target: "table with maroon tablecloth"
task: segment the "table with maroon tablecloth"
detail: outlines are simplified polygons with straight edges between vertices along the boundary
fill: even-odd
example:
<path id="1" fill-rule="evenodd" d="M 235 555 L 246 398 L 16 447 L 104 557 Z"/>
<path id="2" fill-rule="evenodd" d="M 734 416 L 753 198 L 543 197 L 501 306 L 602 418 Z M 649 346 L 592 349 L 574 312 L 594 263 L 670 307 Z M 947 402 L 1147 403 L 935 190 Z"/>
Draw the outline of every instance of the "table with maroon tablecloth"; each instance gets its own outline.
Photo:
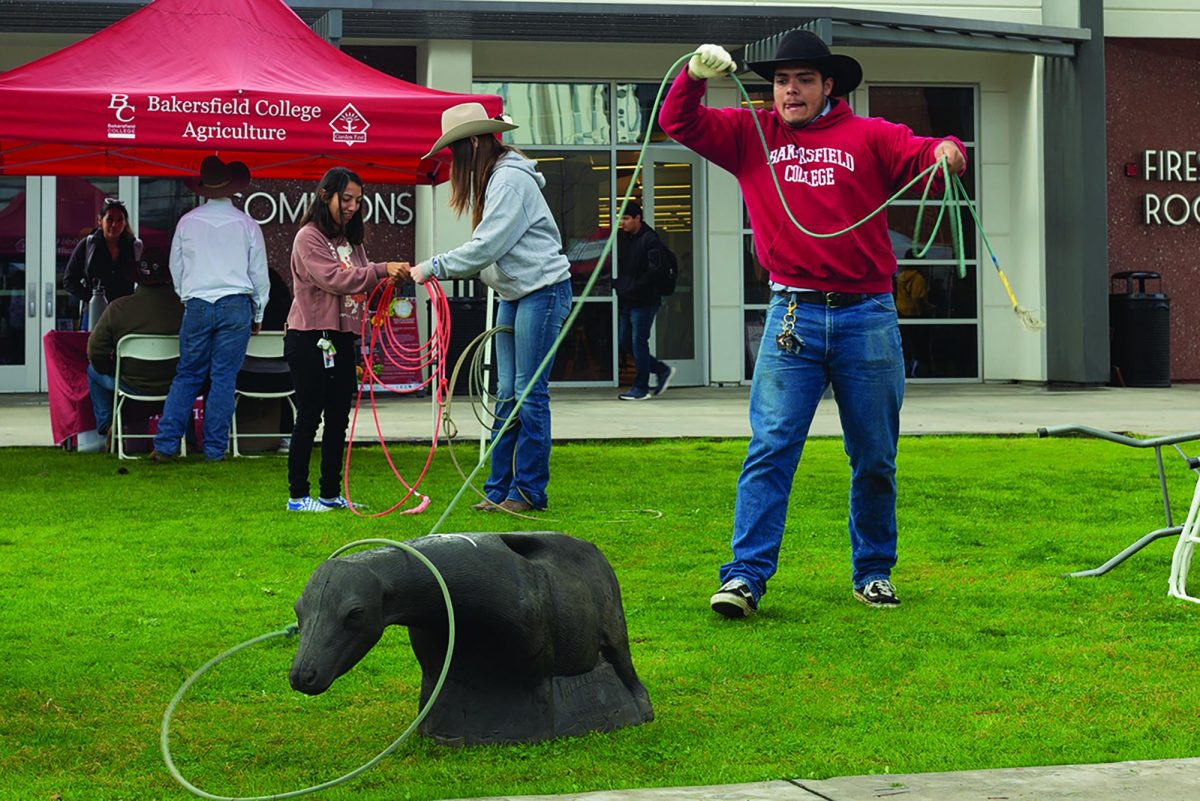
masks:
<path id="1" fill-rule="evenodd" d="M 58 445 L 82 432 L 94 430 L 96 425 L 88 388 L 87 371 L 87 349 L 88 331 L 49 331 L 43 338 L 48 386 L 48 398 L 53 442 Z"/>

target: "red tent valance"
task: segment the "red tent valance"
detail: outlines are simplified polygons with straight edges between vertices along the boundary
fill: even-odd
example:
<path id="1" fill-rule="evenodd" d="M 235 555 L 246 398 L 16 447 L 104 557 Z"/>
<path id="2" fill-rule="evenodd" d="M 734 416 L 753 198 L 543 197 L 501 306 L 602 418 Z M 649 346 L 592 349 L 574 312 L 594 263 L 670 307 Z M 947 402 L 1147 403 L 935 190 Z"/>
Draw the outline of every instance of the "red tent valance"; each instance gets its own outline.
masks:
<path id="1" fill-rule="evenodd" d="M 344 54 L 317 36 L 282 0 L 156 0 L 121 21 L 73 45 L 0 76 L 0 175 L 106 175 L 193 176 L 205 154 L 247 162 L 255 178 L 318 178 L 330 166 L 347 165 L 366 180 L 393 183 L 435 183 L 445 178 L 445 165 L 419 160 L 440 133 L 441 111 L 462 101 L 479 101 L 494 115 L 502 110 L 499 97 L 440 92 L 385 75 Z"/>

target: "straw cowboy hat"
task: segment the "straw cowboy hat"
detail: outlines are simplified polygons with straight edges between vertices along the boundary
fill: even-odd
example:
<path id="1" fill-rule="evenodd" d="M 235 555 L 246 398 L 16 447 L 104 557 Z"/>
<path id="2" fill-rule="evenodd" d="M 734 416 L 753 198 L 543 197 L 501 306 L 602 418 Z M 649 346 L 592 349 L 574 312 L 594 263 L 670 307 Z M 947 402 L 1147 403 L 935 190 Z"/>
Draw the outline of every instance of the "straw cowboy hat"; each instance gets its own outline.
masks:
<path id="1" fill-rule="evenodd" d="M 208 156 L 201 162 L 199 181 L 193 186 L 196 193 L 208 198 L 222 198 L 231 196 L 247 188 L 251 180 L 250 172 L 246 164 L 240 161 L 224 162 L 217 156 Z"/>
<path id="2" fill-rule="evenodd" d="M 863 76 L 862 67 L 854 58 L 839 54 L 832 54 L 823 40 L 817 35 L 805 30 L 794 30 L 785 35 L 779 43 L 774 58 L 767 60 L 748 62 L 749 68 L 769 82 L 773 82 L 775 70 L 778 66 L 789 63 L 802 62 L 813 65 L 825 76 L 833 80 L 832 96 L 846 96 L 858 86 Z"/>
<path id="3" fill-rule="evenodd" d="M 441 121 L 442 133 L 428 152 L 422 159 L 428 159 L 440 150 L 453 142 L 473 136 L 483 134 L 503 132 L 520 127 L 503 117 L 490 118 L 483 105 L 477 102 L 467 102 L 448 108 L 443 112 Z"/>

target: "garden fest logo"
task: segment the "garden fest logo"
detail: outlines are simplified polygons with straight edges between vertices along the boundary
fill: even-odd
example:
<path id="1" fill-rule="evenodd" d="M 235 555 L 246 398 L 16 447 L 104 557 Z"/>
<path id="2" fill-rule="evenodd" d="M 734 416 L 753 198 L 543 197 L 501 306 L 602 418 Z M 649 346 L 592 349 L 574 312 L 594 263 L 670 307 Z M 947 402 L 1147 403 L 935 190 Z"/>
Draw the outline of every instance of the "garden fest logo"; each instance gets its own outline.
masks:
<path id="1" fill-rule="evenodd" d="M 349 147 L 356 143 L 366 142 L 367 138 L 366 131 L 370 124 L 355 107 L 352 103 L 348 103 L 329 123 L 333 131 L 332 139 L 336 142 L 343 142 Z"/>

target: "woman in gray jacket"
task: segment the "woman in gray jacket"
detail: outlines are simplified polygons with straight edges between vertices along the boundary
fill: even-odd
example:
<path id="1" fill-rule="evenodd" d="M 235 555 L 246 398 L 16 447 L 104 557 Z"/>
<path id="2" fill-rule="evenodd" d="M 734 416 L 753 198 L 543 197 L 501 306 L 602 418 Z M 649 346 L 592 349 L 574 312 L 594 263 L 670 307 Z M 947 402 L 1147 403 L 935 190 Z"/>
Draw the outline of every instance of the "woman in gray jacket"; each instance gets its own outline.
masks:
<path id="1" fill-rule="evenodd" d="M 419 284 L 431 278 L 454 279 L 477 275 L 501 297 L 496 324 L 514 329 L 495 338 L 498 381 L 496 413 L 496 431 L 511 414 L 516 399 L 530 387 L 516 418 L 493 446 L 490 476 L 485 485 L 485 500 L 475 505 L 476 510 L 521 512 L 546 509 L 551 435 L 548 382 L 551 364 L 530 386 L 530 380 L 556 340 L 570 308 L 572 296 L 567 258 L 563 254 L 559 231 L 541 191 L 547 181 L 520 151 L 499 141 L 494 134 L 518 127 L 509 121 L 489 117 L 481 103 L 464 103 L 448 109 L 442 116 L 442 134 L 425 158 L 449 146 L 451 158 L 449 207 L 461 216 L 469 208 L 475 226 L 470 241 L 412 267 L 411 276 Z"/>

